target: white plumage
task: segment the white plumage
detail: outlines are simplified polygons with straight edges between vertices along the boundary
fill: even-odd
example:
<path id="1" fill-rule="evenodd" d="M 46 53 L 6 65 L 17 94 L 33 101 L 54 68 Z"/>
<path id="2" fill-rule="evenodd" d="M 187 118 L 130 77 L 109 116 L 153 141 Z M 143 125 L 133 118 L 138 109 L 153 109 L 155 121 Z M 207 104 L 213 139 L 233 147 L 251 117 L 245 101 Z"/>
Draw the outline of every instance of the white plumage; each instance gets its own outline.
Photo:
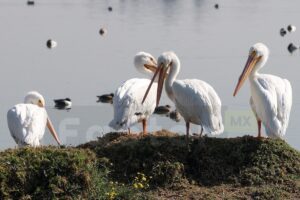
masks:
<path id="1" fill-rule="evenodd" d="M 214 135 L 219 134 L 223 132 L 224 128 L 222 121 L 221 110 L 221 101 L 214 89 L 210 85 L 203 81 L 195 79 L 175 80 L 180 70 L 180 62 L 178 58 L 175 53 L 171 52 L 164 52 L 158 59 L 158 68 L 156 74 L 160 74 L 158 82 L 157 99 L 157 105 L 159 102 L 165 77 L 167 76 L 165 84 L 165 88 L 166 92 L 169 97 L 175 104 L 176 108 L 181 115 L 186 121 L 187 133 L 187 138 L 189 135 L 189 124 L 191 123 L 201 125 L 202 129 L 201 133 L 203 132 L 210 133 Z M 169 75 L 166 74 L 169 69 Z M 147 91 L 145 97 L 145 99 L 147 95 Z"/>
<path id="2" fill-rule="evenodd" d="M 176 108 L 186 121 L 194 124 L 201 125 L 204 133 L 209 133 L 213 135 L 217 135 L 222 133 L 224 131 L 224 127 L 222 122 L 221 109 L 221 101 L 219 97 L 215 91 L 210 85 L 203 81 L 195 79 L 190 80 L 189 79 L 185 80 L 178 80 L 173 82 L 172 89 L 174 93 L 175 101 Z"/>
<path id="3" fill-rule="evenodd" d="M 291 85 L 289 81 L 273 75 L 263 74 L 258 73 L 258 70 L 262 68 L 265 64 L 268 58 L 269 54 L 269 50 L 265 45 L 261 43 L 256 43 L 250 50 L 250 54 L 244 70 L 240 78 L 234 94 L 235 96 L 238 91 L 247 77 L 249 77 L 251 92 L 250 104 L 253 111 L 256 117 L 258 124 L 258 137 L 261 137 L 261 122 L 264 125 L 266 133 L 268 137 L 277 138 L 282 138 L 285 134 L 288 125 L 289 119 L 292 103 L 292 90 Z"/>
<path id="4" fill-rule="evenodd" d="M 143 122 L 143 133 L 146 133 L 146 121 L 154 111 L 156 105 L 155 102 L 155 95 L 157 84 L 155 84 L 154 88 L 150 92 L 150 96 L 148 100 L 143 104 L 141 103 L 144 95 L 144 92 L 150 83 L 150 79 L 134 78 L 123 83 L 116 91 L 113 98 L 114 118 L 109 125 L 113 128 L 117 130 L 122 129 L 129 129 L 133 125 L 139 122 Z M 138 71 L 145 74 L 153 74 L 153 71 L 156 70 L 156 60 L 149 54 L 144 52 L 140 52 L 135 56 L 134 63 L 135 66 Z"/>
<path id="5" fill-rule="evenodd" d="M 18 104 L 8 111 L 7 115 L 8 125 L 10 132 L 16 143 L 20 146 L 30 145 L 33 146 L 40 146 L 40 141 L 43 137 L 47 121 L 47 114 L 45 109 L 40 107 L 36 105 L 28 104 Z"/>
<path id="6" fill-rule="evenodd" d="M 138 122 L 140 122 L 144 119 L 148 119 L 150 115 L 154 112 L 156 100 L 155 96 L 156 94 L 156 90 L 157 84 L 155 83 L 153 89 L 149 92 L 151 97 L 147 99 L 143 105 L 141 104 L 144 94 L 144 92 L 150 83 L 150 79 L 144 79 L 134 78 L 127 81 L 119 87 L 115 93 L 113 100 L 114 112 L 114 118 L 110 125 L 112 127 L 117 130 L 122 129 L 130 128 L 130 127 Z"/>
<path id="7" fill-rule="evenodd" d="M 47 125 L 51 133 L 60 145 L 59 140 L 50 120 L 49 119 L 46 111 L 44 107 L 45 103 L 44 98 L 37 92 L 29 92 L 25 98 L 24 103 L 16 105 L 8 111 L 7 115 L 7 119 L 8 127 L 12 136 L 19 147 L 28 145 L 33 146 L 40 146 L 40 141 L 44 134 L 46 126 Z"/>

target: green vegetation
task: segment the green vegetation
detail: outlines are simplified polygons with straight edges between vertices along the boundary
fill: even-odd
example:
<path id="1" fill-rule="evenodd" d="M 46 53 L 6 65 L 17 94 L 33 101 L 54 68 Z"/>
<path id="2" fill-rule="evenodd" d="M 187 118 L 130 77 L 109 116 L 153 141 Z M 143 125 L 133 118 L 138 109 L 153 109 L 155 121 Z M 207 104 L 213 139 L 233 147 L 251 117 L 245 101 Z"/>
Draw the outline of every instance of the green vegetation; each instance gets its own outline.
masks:
<path id="1" fill-rule="evenodd" d="M 89 150 L 85 150 L 72 148 L 66 148 L 60 149 L 53 147 L 46 147 L 42 148 L 25 148 L 5 151 L 0 153 L 0 199 L 75 199 L 86 199 L 90 198 L 95 199 L 109 199 L 112 197 L 118 197 L 129 198 L 132 192 L 120 185 L 110 182 L 107 177 L 108 171 L 102 170 L 98 170 L 97 161 L 95 154 Z"/>
<path id="2" fill-rule="evenodd" d="M 300 199 L 300 153 L 292 148 L 285 142 L 281 140 L 265 139 L 261 140 L 248 136 L 227 139 L 203 137 L 191 137 L 188 147 L 184 137 L 164 130 L 143 138 L 119 133 L 110 133 L 98 139 L 75 148 L 58 148 L 52 147 L 16 149 L 0 152 L 0 199 L 134 199 L 167 199 L 171 198 L 184 199 L 192 198 L 213 199 Z"/>

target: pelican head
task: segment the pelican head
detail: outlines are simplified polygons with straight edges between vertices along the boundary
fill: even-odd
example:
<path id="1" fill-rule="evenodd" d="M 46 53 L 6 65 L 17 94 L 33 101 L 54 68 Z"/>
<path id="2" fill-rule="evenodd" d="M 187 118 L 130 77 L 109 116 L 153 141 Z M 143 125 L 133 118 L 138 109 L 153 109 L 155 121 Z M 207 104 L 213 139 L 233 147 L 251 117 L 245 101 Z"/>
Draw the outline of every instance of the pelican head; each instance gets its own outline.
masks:
<path id="1" fill-rule="evenodd" d="M 45 107 L 45 101 L 43 96 L 39 93 L 35 91 L 30 91 L 32 92 L 28 92 L 26 96 L 25 95 L 24 103 L 29 104 L 33 104 L 41 107 Z"/>
<path id="2" fill-rule="evenodd" d="M 158 59 L 159 66 L 166 68 L 170 67 L 171 66 L 173 61 L 176 60 L 180 60 L 177 57 L 177 56 L 174 52 L 170 51 L 166 52 L 165 52 L 160 55 Z M 176 58 L 178 59 L 173 59 Z"/>
<path id="3" fill-rule="evenodd" d="M 261 43 L 256 43 L 250 48 L 249 53 L 248 59 L 242 73 L 239 78 L 239 80 L 236 86 L 233 96 L 236 96 L 237 93 L 242 86 L 245 81 L 249 76 L 250 75 L 255 75 L 258 70 L 264 66 L 267 61 L 269 54 L 269 50 L 267 46 L 265 44 Z"/>
<path id="4" fill-rule="evenodd" d="M 156 70 L 156 64 L 157 66 L 156 60 L 151 54 L 144 52 L 139 52 L 135 55 L 134 60 L 134 64 L 135 66 L 138 71 L 144 74 L 153 74 Z"/>
<path id="5" fill-rule="evenodd" d="M 269 50 L 267 46 L 265 44 L 261 43 L 256 43 L 250 48 L 249 52 L 249 56 L 253 53 L 254 53 L 256 58 L 258 59 L 255 66 L 256 70 L 257 70 L 263 67 L 267 61 L 267 60 L 269 56 Z"/>
<path id="6" fill-rule="evenodd" d="M 29 91 L 25 97 L 24 102 L 26 104 L 33 104 L 43 108 L 45 107 L 45 101 L 43 96 L 39 93 L 35 91 L 31 91 L 30 93 Z M 52 135 L 59 145 L 60 144 L 61 144 L 57 134 L 49 117 L 48 115 L 47 120 L 47 124 L 46 124 Z"/>
<path id="7" fill-rule="evenodd" d="M 142 102 L 142 104 L 145 100 L 156 77 L 159 74 L 157 90 L 157 92 L 156 107 L 157 105 L 158 107 L 161 96 L 163 85 L 165 79 L 168 74 L 169 69 L 174 63 L 175 61 L 177 66 L 179 65 L 179 60 L 177 56 L 174 52 L 170 51 L 169 52 L 165 52 L 161 55 L 159 56 L 158 61 L 158 66 L 156 70 L 149 86 L 146 92 Z"/>

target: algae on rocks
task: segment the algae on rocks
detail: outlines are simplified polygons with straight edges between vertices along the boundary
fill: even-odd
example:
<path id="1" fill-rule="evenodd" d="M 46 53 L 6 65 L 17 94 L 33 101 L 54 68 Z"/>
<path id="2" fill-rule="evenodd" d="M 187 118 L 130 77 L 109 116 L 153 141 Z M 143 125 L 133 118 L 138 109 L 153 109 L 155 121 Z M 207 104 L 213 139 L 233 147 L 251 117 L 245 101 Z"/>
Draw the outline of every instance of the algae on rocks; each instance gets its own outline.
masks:
<path id="1" fill-rule="evenodd" d="M 94 153 L 89 150 L 70 148 L 42 147 L 37 148 L 32 148 L 28 147 L 19 149 L 10 149 L 0 153 L 0 199 L 89 199 L 95 197 L 98 199 L 107 199 L 107 193 L 113 189 L 123 191 L 117 195 L 127 197 L 130 193 L 123 188 L 109 184 L 107 177 L 107 172 L 102 170 L 98 170 L 98 161 Z"/>
<path id="2" fill-rule="evenodd" d="M 95 151 L 98 157 L 107 159 L 114 164 L 111 168 L 112 173 L 112 177 L 120 181 L 128 181 L 138 172 L 142 172 L 149 176 L 153 177 L 152 182 L 152 186 L 159 186 L 167 184 L 171 184 L 169 176 L 176 182 L 180 179 L 186 178 L 202 185 L 216 185 L 225 183 L 238 184 L 244 186 L 267 184 L 280 184 L 294 177 L 300 177 L 300 153 L 292 148 L 285 142 L 281 140 L 267 139 L 260 140 L 256 138 L 249 136 L 234 138 L 224 138 L 194 137 L 190 138 L 189 148 L 187 148 L 184 136 L 180 136 L 174 133 L 163 130 L 141 139 L 135 136 L 125 136 L 119 133 L 112 133 L 105 136 L 94 142 L 81 145 L 84 148 L 90 148 Z"/>
<path id="3" fill-rule="evenodd" d="M 238 198 L 261 199 L 300 199 L 300 153 L 281 140 L 267 139 L 262 140 L 249 136 L 234 138 L 228 138 L 190 137 L 188 148 L 184 137 L 168 131 L 162 130 L 141 138 L 135 135 L 129 135 L 121 133 L 109 133 L 95 141 L 88 142 L 75 148 L 61 148 L 51 147 L 10 149 L 0 153 L 0 199 L 146 199 L 151 197 L 163 199 L 176 194 L 179 199 L 196 198 L 227 198 L 234 199 Z"/>

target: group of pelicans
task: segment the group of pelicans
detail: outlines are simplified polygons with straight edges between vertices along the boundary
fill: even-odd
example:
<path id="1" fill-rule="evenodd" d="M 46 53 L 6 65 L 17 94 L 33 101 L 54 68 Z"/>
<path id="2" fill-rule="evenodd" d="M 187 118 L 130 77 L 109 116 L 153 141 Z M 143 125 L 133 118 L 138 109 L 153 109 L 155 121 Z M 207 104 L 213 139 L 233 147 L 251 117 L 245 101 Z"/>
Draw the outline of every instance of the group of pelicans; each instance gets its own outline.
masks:
<path id="1" fill-rule="evenodd" d="M 108 124 L 116 130 L 127 129 L 130 135 L 130 127 L 138 123 L 142 123 L 143 128 L 142 133 L 143 136 L 147 134 L 147 121 L 159 104 L 164 85 L 165 87 L 165 92 L 185 121 L 186 125 L 186 138 L 188 139 L 190 132 L 190 124 L 201 125 L 201 133 L 208 133 L 214 135 L 221 134 L 224 130 L 221 112 L 221 101 L 218 95 L 212 86 L 205 82 L 197 79 L 176 80 L 181 67 L 179 57 L 173 52 L 165 52 L 160 55 L 157 60 L 150 54 L 143 52 L 139 52 L 134 59 L 134 65 L 138 71 L 148 76 L 152 76 L 152 79 L 140 78 L 135 78 L 125 81 L 115 92 L 112 96 L 112 101 L 114 112 L 114 119 Z M 249 80 L 251 92 L 250 104 L 257 120 L 258 130 L 258 138 L 262 138 L 261 129 L 261 123 L 265 128 L 266 136 L 274 138 L 282 138 L 285 134 L 288 124 L 292 101 L 292 89 L 289 81 L 276 76 L 265 74 L 260 74 L 259 71 L 265 64 L 269 56 L 269 51 L 266 45 L 261 43 L 257 43 L 250 48 L 248 59 L 235 88 L 233 95 L 236 96 L 246 79 Z M 31 146 L 39 146 L 47 126 L 58 144 L 61 144 L 58 136 L 45 109 L 45 101 L 42 95 L 37 92 L 29 92 L 25 98 L 24 103 L 16 105 L 8 111 L 7 118 L 9 130 L 16 143 L 20 146 L 30 145 Z M 219 70 L 223 74 L 226 68 L 223 68 Z"/>

